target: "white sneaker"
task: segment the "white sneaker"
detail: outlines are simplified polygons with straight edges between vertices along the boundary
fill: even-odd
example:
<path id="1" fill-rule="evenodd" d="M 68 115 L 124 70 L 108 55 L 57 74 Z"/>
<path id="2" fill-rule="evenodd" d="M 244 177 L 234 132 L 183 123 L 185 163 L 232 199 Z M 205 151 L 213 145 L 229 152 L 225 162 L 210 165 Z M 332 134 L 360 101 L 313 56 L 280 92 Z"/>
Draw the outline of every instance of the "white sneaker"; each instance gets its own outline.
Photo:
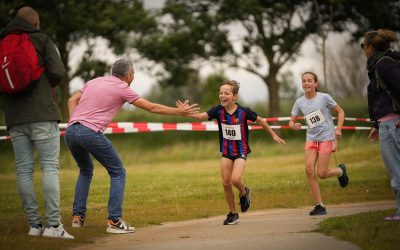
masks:
<path id="1" fill-rule="evenodd" d="M 129 225 L 130 224 L 122 220 L 119 220 L 119 221 L 115 223 L 111 220 L 108 220 L 106 232 L 109 233 L 118 234 L 133 233 L 137 230 L 135 228 Z"/>
<path id="2" fill-rule="evenodd" d="M 45 228 L 43 233 L 42 236 L 45 237 L 61 238 L 66 239 L 74 239 L 74 236 L 71 235 L 64 229 L 62 224 L 61 224 L 57 227 L 53 227 Z"/>
<path id="3" fill-rule="evenodd" d="M 35 228 L 31 226 L 29 231 L 28 234 L 30 236 L 42 236 L 44 229 L 44 228 L 45 227 L 41 226 L 37 228 Z"/>

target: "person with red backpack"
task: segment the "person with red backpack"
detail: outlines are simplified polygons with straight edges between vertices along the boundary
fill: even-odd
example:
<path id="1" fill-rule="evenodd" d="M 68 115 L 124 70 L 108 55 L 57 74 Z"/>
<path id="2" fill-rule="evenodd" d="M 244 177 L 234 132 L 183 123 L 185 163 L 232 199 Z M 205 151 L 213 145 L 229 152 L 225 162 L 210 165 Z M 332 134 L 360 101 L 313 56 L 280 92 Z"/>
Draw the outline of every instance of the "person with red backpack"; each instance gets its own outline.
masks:
<path id="1" fill-rule="evenodd" d="M 67 239 L 75 239 L 72 235 L 68 234 L 61 223 L 60 206 L 59 163 L 60 141 L 58 123 L 62 120 L 54 94 L 53 88 L 59 84 L 67 74 L 56 47 L 48 35 L 39 32 L 40 22 L 39 14 L 32 7 L 23 7 L 18 10 L 15 18 L 5 27 L 0 31 L 0 92 L 2 96 L 6 125 L 11 137 L 15 158 L 18 187 L 24 210 L 30 226 L 28 235 L 35 236 L 42 236 Z M 46 212 L 45 211 L 46 226 L 44 226 L 38 208 L 33 180 L 34 166 L 34 146 L 37 148 L 41 166 L 44 197 Z"/>

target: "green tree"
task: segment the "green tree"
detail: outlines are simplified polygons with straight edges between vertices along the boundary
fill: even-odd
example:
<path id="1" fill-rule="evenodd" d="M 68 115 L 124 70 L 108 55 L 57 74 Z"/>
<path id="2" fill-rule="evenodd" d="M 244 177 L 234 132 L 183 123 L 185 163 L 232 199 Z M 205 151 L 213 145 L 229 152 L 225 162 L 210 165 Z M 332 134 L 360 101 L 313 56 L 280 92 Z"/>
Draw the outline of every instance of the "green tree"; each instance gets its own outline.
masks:
<path id="1" fill-rule="evenodd" d="M 153 67 L 152 72 L 158 79 L 162 86 L 177 86 L 186 85 L 193 75 L 198 73 L 199 68 L 208 60 L 212 60 L 217 59 L 222 56 L 230 49 L 230 45 L 225 34 L 219 30 L 213 16 L 209 15 L 206 9 L 196 3 L 194 4 L 186 4 L 179 1 L 167 1 L 165 5 L 158 13 L 158 29 L 147 32 L 146 35 L 134 41 L 133 46 L 145 57 L 160 65 L 162 67 Z"/>
<path id="2" fill-rule="evenodd" d="M 200 103 L 202 95 L 201 87 L 198 83 L 200 82 L 199 77 L 196 70 L 191 73 L 193 74 L 188 74 L 188 79 L 186 84 L 178 85 L 168 85 L 162 84 L 154 87 L 147 96 L 148 99 L 162 104 L 169 105 L 174 104 L 178 100 L 188 100 L 192 103 Z"/>
<path id="3" fill-rule="evenodd" d="M 62 60 L 67 69 L 68 77 L 65 84 L 61 84 L 59 89 L 60 99 L 60 104 L 64 120 L 68 118 L 67 100 L 69 97 L 69 81 L 78 74 L 86 80 L 95 76 L 103 75 L 108 70 L 108 63 L 98 57 L 93 52 L 93 47 L 89 45 L 84 54 L 83 59 L 78 67 L 76 71 L 72 72 L 69 64 L 70 56 L 70 52 L 73 47 L 82 41 L 92 41 L 98 38 L 104 38 L 108 43 L 108 45 L 117 56 L 126 53 L 129 42 L 137 37 L 150 30 L 155 28 L 156 24 L 153 18 L 144 8 L 142 1 L 136 0 L 129 1 L 119 0 L 48 0 L 44 1 L 40 0 L 16 0 L 12 1 L 4 0 L 0 0 L 0 27 L 4 27 L 15 15 L 17 9 L 23 6 L 30 6 L 36 9 L 39 13 L 41 21 L 41 31 L 49 34 L 59 49 Z"/>
<path id="4" fill-rule="evenodd" d="M 345 19 L 347 23 L 342 22 L 338 22 L 336 26 L 342 26 L 342 29 L 346 29 L 346 24 L 350 22 L 356 25 L 356 29 L 352 32 L 356 40 L 363 36 L 364 32 L 370 30 L 383 28 L 386 29 L 390 29 L 396 31 L 400 30 L 400 2 L 397 0 L 370 0 L 366 1 L 360 0 L 355 0 L 349 1 L 339 0 L 341 7 L 336 10 L 342 13 L 341 19 Z"/>
<path id="5" fill-rule="evenodd" d="M 178 85 L 187 83 L 187 72 L 199 69 L 205 59 L 220 62 L 230 66 L 244 69 L 260 77 L 267 86 L 269 94 L 269 115 L 279 115 L 279 109 L 280 77 L 282 66 L 290 61 L 294 61 L 300 53 L 300 48 L 307 37 L 312 34 L 319 34 L 324 42 L 330 31 L 340 32 L 348 30 L 349 24 L 356 24 L 352 30 L 357 38 L 368 28 L 386 27 L 394 29 L 399 27 L 399 6 L 398 1 L 390 0 L 355 1 L 333 0 L 286 0 L 282 1 L 264 0 L 167 0 L 164 7 L 160 13 L 159 24 L 157 31 L 146 37 L 136 46 L 145 57 L 160 63 L 164 71 L 157 74 L 165 85 Z M 239 39 L 232 38 L 232 30 L 238 27 L 245 32 Z"/>
<path id="6" fill-rule="evenodd" d="M 295 80 L 295 79 L 292 72 L 291 71 L 287 71 L 282 73 L 279 77 L 279 81 L 281 85 L 280 92 L 280 96 L 283 100 L 287 100 L 293 103 L 298 96 L 299 91 L 300 92 L 296 85 L 294 84 Z"/>
<path id="7" fill-rule="evenodd" d="M 214 105 L 218 104 L 219 100 L 218 97 L 220 88 L 220 84 L 226 79 L 223 72 L 216 72 L 208 76 L 202 84 L 202 100 L 201 105 L 202 103 L 203 108 L 209 108 Z"/>
<path id="8" fill-rule="evenodd" d="M 269 114 L 274 115 L 279 114 L 279 84 L 277 78 L 279 71 L 284 64 L 293 59 L 299 54 L 300 47 L 308 35 L 317 29 L 310 8 L 310 1 L 298 0 L 275 1 L 237 0 L 206 0 L 198 1 L 168 0 L 160 14 L 165 18 L 160 18 L 159 29 L 154 33 L 144 39 L 136 46 L 146 57 L 156 61 L 161 62 L 167 72 L 167 83 L 172 84 L 177 84 L 185 82 L 184 72 L 188 69 L 197 70 L 200 60 L 216 60 L 233 67 L 242 68 L 260 77 L 266 83 L 269 93 Z M 246 31 L 239 43 L 229 38 L 233 25 L 238 25 Z M 178 76 L 181 80 L 176 79 Z"/>

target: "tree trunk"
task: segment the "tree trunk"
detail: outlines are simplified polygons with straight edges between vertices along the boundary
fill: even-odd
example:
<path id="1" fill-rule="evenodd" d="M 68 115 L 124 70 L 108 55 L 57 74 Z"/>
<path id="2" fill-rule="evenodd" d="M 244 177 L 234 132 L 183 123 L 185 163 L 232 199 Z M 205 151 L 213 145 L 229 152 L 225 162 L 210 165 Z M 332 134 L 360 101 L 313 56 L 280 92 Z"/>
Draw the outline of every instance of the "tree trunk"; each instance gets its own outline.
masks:
<path id="1" fill-rule="evenodd" d="M 321 36 L 322 40 L 322 48 L 323 66 L 323 85 L 324 91 L 328 92 L 327 75 L 327 71 L 326 66 L 327 62 L 326 49 L 326 44 L 327 36 L 323 35 L 325 36 Z"/>
<path id="2" fill-rule="evenodd" d="M 276 73 L 270 73 L 266 79 L 265 80 L 268 90 L 269 94 L 269 98 L 268 109 L 267 113 L 269 117 L 276 117 L 280 115 L 280 108 L 279 91 L 279 87 L 278 83 L 276 79 Z"/>

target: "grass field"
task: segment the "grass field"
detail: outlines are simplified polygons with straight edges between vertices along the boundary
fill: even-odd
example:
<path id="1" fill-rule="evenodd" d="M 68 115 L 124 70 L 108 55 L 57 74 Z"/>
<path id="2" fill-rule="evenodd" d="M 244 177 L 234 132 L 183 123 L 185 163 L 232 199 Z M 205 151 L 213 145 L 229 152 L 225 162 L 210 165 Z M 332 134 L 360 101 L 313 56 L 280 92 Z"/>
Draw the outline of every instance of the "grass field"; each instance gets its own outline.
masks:
<path id="1" fill-rule="evenodd" d="M 119 142 L 123 137 L 116 136 L 112 138 L 126 165 L 127 175 L 124 204 L 124 218 L 136 227 L 141 227 L 173 221 L 201 218 L 225 214 L 227 210 L 219 175 L 220 160 L 216 141 L 196 141 L 188 137 L 173 143 L 161 138 L 159 143 L 148 150 L 149 145 L 128 146 Z M 78 172 L 68 155 L 63 150 L 62 154 L 61 187 L 61 197 L 63 221 L 67 230 L 77 238 L 73 241 L 68 241 L 27 237 L 28 228 L 16 187 L 15 173 L 11 171 L 4 171 L 0 175 L 2 186 L 0 193 L 1 232 L 0 243 L 3 249 L 65 249 L 92 242 L 97 238 L 105 236 L 109 179 L 105 170 L 101 166 L 96 165 L 88 202 L 87 225 L 84 230 L 73 229 L 70 225 L 70 217 L 75 183 Z M 252 210 L 313 206 L 313 201 L 305 179 L 303 157 L 303 140 L 286 135 L 287 145 L 274 145 L 267 136 L 257 132 L 251 145 L 253 152 L 246 164 L 245 182 L 252 188 Z M 324 204 L 332 204 L 393 199 L 388 179 L 380 157 L 378 144 L 369 143 L 363 135 L 347 135 L 340 146 L 337 158 L 344 161 L 348 167 L 351 181 L 347 188 L 341 190 L 336 178 L 320 181 Z M 40 207 L 43 208 L 43 199 L 41 189 L 41 176 L 38 168 L 35 175 L 36 186 Z M 366 218 L 366 225 L 356 224 L 368 230 L 370 221 Z M 158 136 L 154 133 L 145 135 L 154 140 Z M 336 166 L 332 159 L 331 167 Z"/>
<path id="2" fill-rule="evenodd" d="M 383 218 L 389 214 L 394 212 L 394 210 L 390 211 L 384 211 L 370 212 L 336 218 L 332 218 L 322 221 L 319 226 L 321 232 L 327 235 L 333 236 L 340 239 L 351 242 L 361 247 L 361 249 L 368 250 L 395 250 L 399 249 L 400 243 L 400 239 L 399 235 L 400 229 L 400 223 L 396 222 L 384 222 L 382 218 Z"/>

